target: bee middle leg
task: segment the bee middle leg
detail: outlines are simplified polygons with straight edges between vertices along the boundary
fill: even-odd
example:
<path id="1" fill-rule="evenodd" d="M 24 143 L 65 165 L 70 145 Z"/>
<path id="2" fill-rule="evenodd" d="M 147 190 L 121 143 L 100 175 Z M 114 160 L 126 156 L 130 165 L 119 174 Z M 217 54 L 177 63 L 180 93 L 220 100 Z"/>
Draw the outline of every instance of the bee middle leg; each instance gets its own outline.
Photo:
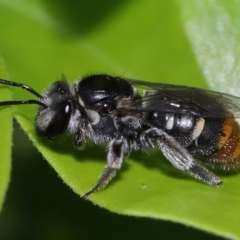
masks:
<path id="1" fill-rule="evenodd" d="M 122 163 L 124 158 L 129 152 L 129 148 L 127 140 L 122 136 L 119 136 L 110 143 L 108 149 L 109 149 L 107 157 L 107 165 L 104 170 L 101 176 L 100 177 L 98 182 L 92 189 L 82 196 L 84 199 L 88 199 L 89 195 L 102 189 L 109 183 L 116 174 L 116 170 L 121 168 Z"/>

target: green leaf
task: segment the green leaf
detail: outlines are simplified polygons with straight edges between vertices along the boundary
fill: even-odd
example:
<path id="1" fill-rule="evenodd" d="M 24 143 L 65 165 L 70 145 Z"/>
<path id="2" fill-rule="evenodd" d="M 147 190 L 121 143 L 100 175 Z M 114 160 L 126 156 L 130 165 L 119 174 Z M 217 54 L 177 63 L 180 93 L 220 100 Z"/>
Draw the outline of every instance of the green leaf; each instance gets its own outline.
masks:
<path id="1" fill-rule="evenodd" d="M 231 3 L 220 1 L 158 1 L 122 1 L 111 3 L 104 1 L 100 3 L 89 4 L 83 1 L 53 1 L 7 0 L 0 0 L 0 26 L 1 32 L 0 49 L 9 73 L 11 80 L 28 84 L 40 92 L 64 73 L 70 79 L 75 79 L 85 74 L 102 72 L 151 81 L 155 81 L 202 87 L 207 87 L 203 75 L 211 86 L 223 86 L 214 89 L 231 91 L 226 86 L 233 71 L 228 72 L 228 68 L 238 69 L 237 62 L 232 59 L 237 59 L 238 45 L 237 24 L 240 18 L 232 10 L 236 9 L 240 2 L 235 0 L 236 7 L 230 7 Z M 175 221 L 226 237 L 240 236 L 238 207 L 239 201 L 238 186 L 240 175 L 221 176 L 225 185 L 220 188 L 210 187 L 174 169 L 160 153 L 156 152 L 150 155 L 135 153 L 124 164 L 115 180 L 104 190 L 91 196 L 93 202 L 112 211 L 122 214 Z M 64 181 L 78 194 L 83 194 L 95 184 L 106 162 L 106 156 L 104 148 L 97 146 L 89 146 L 81 151 L 75 149 L 69 137 L 58 142 L 51 143 L 39 138 L 34 130 L 34 118 L 37 107 L 32 106 L 14 106 L 14 116 L 39 150 Z M 35 98 L 28 93 L 18 89 L 13 89 L 15 99 Z M 230 49 L 225 59 L 223 46 Z M 236 81 L 229 83 L 236 89 L 239 85 Z M 225 18 L 234 19 L 229 25 Z M 221 26 L 224 26 L 225 31 L 221 31 Z M 234 28 L 234 35 L 230 32 Z M 218 25 L 219 31 L 215 32 Z M 218 44 L 219 35 L 221 40 Z M 221 83 L 217 82 L 220 77 Z"/>
<path id="2" fill-rule="evenodd" d="M 6 194 L 8 185 L 9 184 L 11 167 L 11 162 L 12 132 L 12 112 L 9 106 L 5 108 L 1 107 L 0 110 L 0 130 L 1 134 L 0 141 L 1 150 L 0 171 L 0 209 L 3 209 L 2 208 Z M 10 99 L 11 97 L 9 89 L 4 86 L 0 86 L 0 101 L 6 101 Z M 7 78 L 7 73 L 5 64 L 3 60 L 0 55 L 0 76 L 3 78 Z"/>

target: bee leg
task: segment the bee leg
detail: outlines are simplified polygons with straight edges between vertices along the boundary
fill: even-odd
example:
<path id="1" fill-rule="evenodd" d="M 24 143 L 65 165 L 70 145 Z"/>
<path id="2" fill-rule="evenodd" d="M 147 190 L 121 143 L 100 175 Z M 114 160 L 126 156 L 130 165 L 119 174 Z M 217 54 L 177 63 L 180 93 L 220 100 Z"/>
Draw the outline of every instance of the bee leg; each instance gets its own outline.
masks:
<path id="1" fill-rule="evenodd" d="M 74 142 L 76 147 L 81 147 L 83 144 L 85 140 L 84 133 L 83 135 L 82 130 L 78 130 L 75 136 Z"/>
<path id="2" fill-rule="evenodd" d="M 82 196 L 82 199 L 83 197 L 86 201 L 88 198 L 90 194 L 91 196 L 91 194 L 100 190 L 106 186 L 116 174 L 116 169 L 112 168 L 108 166 L 107 166 L 102 174 L 99 179 L 98 183 L 89 191 Z"/>
<path id="3" fill-rule="evenodd" d="M 76 147 L 80 147 L 85 143 L 86 139 L 84 129 L 86 129 L 86 125 L 85 122 L 83 122 L 77 121 L 80 122 L 76 127 L 77 127 L 77 132 L 76 130 L 74 142 Z"/>
<path id="4" fill-rule="evenodd" d="M 88 199 L 89 195 L 102 189 L 109 183 L 116 174 L 116 170 L 121 168 L 124 156 L 126 156 L 129 152 L 129 147 L 127 141 L 121 136 L 120 136 L 115 139 L 109 144 L 109 149 L 108 153 L 107 158 L 108 163 L 104 171 L 100 177 L 98 183 L 88 192 L 82 196 L 84 199 Z"/>
<path id="5" fill-rule="evenodd" d="M 179 169 L 187 172 L 194 176 L 196 178 L 205 182 L 210 185 L 214 185 L 216 186 L 221 185 L 221 180 L 215 175 L 206 168 L 198 163 L 185 148 L 180 145 L 174 138 L 162 130 L 156 128 L 152 128 L 146 131 L 146 137 L 150 140 L 154 139 L 156 140 L 159 147 L 164 155 L 175 167 Z"/>

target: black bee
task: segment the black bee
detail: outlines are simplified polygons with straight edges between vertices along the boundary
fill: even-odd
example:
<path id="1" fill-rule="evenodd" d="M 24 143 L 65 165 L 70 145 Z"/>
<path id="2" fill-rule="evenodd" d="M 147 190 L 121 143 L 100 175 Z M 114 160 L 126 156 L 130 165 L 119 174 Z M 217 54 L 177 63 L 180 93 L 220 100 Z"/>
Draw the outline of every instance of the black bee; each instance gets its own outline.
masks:
<path id="1" fill-rule="evenodd" d="M 225 170 L 237 169 L 240 165 L 240 127 L 233 117 L 240 117 L 240 98 L 227 94 L 190 87 L 156 83 L 151 83 L 100 74 L 98 75 L 91 75 L 71 83 L 64 79 L 54 83 L 41 95 L 27 85 L 1 79 L 0 84 L 8 85 L 22 88 L 37 96 L 40 100 L 14 101 L 0 102 L 0 106 L 24 104 L 36 104 L 40 106 L 36 116 L 35 125 L 37 133 L 43 137 L 54 140 L 67 131 L 73 134 L 76 146 L 80 146 L 88 140 L 92 141 L 96 144 L 103 143 L 108 143 L 107 164 L 97 184 L 83 196 L 86 200 L 89 195 L 105 187 L 115 175 L 117 170 L 121 168 L 123 161 L 130 153 L 133 148 L 137 150 L 158 147 L 169 161 L 177 168 L 188 173 L 210 185 L 220 185 L 222 180 L 197 161 L 202 161 L 212 167 L 217 166 Z"/>

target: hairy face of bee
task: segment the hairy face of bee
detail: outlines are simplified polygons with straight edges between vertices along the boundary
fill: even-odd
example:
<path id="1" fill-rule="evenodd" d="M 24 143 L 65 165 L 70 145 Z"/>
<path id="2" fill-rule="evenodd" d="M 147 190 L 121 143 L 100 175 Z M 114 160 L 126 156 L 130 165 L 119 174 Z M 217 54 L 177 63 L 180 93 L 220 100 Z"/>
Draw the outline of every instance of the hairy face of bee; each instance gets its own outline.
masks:
<path id="1" fill-rule="evenodd" d="M 117 170 L 121 168 L 123 161 L 130 153 L 132 149 L 141 150 L 157 147 L 173 165 L 180 170 L 186 172 L 210 185 L 220 186 L 222 180 L 200 163 L 203 161 L 210 166 L 216 166 L 228 170 L 240 168 L 240 128 L 233 117 L 240 117 L 240 98 L 223 93 L 188 87 L 157 83 L 150 83 L 102 74 L 86 76 L 74 83 L 70 83 L 63 79 L 54 83 L 41 95 L 27 85 L 0 79 L 0 84 L 23 88 L 38 97 L 40 100 L 12 101 L 1 102 L 0 106 L 26 104 L 36 104 L 40 106 L 36 116 L 35 124 L 37 132 L 40 136 L 53 140 L 59 137 L 67 131 L 73 135 L 75 144 L 79 146 L 90 140 L 96 144 L 103 143 L 107 144 L 107 164 L 97 184 L 82 197 L 86 199 L 91 194 L 105 187 L 116 174 Z"/>
<path id="2" fill-rule="evenodd" d="M 64 133 L 68 128 L 68 127 L 73 110 L 74 106 L 74 100 L 73 96 L 70 91 L 69 85 L 68 85 L 67 81 L 63 80 L 64 81 L 58 81 L 51 85 L 47 91 L 43 95 L 42 100 L 46 107 L 40 107 L 37 115 L 35 123 L 36 129 L 39 135 L 45 137 L 49 139 L 54 139 L 58 137 Z"/>

